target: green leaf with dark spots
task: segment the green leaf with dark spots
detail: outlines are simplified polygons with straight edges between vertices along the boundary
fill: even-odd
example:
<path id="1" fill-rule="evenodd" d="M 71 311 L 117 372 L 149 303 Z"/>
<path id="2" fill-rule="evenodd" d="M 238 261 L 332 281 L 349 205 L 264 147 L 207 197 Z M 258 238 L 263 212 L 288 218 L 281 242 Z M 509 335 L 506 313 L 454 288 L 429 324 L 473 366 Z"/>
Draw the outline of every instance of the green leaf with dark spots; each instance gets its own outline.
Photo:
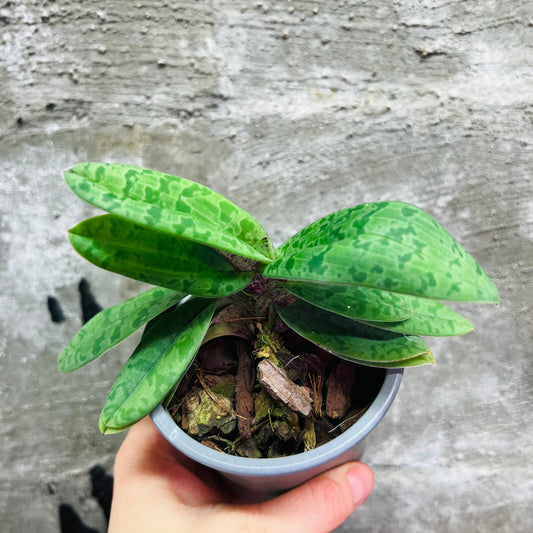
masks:
<path id="1" fill-rule="evenodd" d="M 123 368 L 112 387 L 100 417 L 100 428 L 102 433 L 115 432 L 126 428 L 142 418 L 158 405 L 187 370 L 196 355 L 213 315 L 216 303 L 212 300 L 193 298 L 181 304 L 174 310 L 161 316 L 145 333 L 141 341 Z"/>
<path id="2" fill-rule="evenodd" d="M 408 297 L 397 293 L 347 285 L 329 285 L 321 283 L 286 282 L 281 283 L 283 287 L 300 298 L 323 309 L 354 319 L 364 319 L 368 321 L 390 322 L 404 321 L 414 313 L 410 307 Z"/>
<path id="3" fill-rule="evenodd" d="M 382 202 L 365 204 L 335 212 L 309 225 L 277 249 L 277 260 L 264 268 L 263 276 L 287 280 L 359 286 L 429 298 L 453 301 L 498 302 L 498 292 L 494 284 L 477 263 L 446 230 L 419 208 L 400 202 Z"/>
<path id="4" fill-rule="evenodd" d="M 364 320 L 364 322 L 375 327 L 410 335 L 435 336 L 450 336 L 461 335 L 473 330 L 473 326 L 462 316 L 441 303 L 437 301 L 409 296 L 405 296 L 410 307 L 413 311 L 413 315 L 406 320 L 401 322 L 375 322 Z"/>
<path id="5" fill-rule="evenodd" d="M 58 367 L 61 372 L 69 372 L 77 369 L 92 361 L 129 336 L 147 322 L 182 299 L 187 294 L 159 287 L 155 287 L 151 289 L 103 311 L 94 316 L 90 321 L 86 323 L 61 353 L 58 360 Z"/>
<path id="6" fill-rule="evenodd" d="M 219 254 L 213 248 L 149 229 L 112 215 L 104 215 L 86 220 L 70 230 L 69 235 L 72 246 L 87 260 L 104 269 L 144 282 L 203 297 L 219 297 L 235 293 L 248 285 L 253 276 L 253 272 L 238 272 Z"/>
<path id="7" fill-rule="evenodd" d="M 339 315 L 334 314 L 311 305 L 301 300 L 297 300 L 288 307 L 277 307 L 276 310 L 283 321 L 298 334 L 324 349 L 349 360 L 363 361 L 370 365 L 377 363 L 396 363 L 400 366 L 407 366 L 400 363 L 417 357 L 420 363 L 425 362 L 431 352 L 425 342 L 417 336 L 408 336 L 372 327 Z"/>
<path id="8" fill-rule="evenodd" d="M 219 194 L 198 183 L 178 177 L 151 170 L 126 165 L 99 163 L 82 163 L 64 172 L 66 183 L 82 199 L 106 211 L 143 226 L 265 263 L 270 262 L 274 256 L 272 244 L 263 228 L 252 216 Z"/>

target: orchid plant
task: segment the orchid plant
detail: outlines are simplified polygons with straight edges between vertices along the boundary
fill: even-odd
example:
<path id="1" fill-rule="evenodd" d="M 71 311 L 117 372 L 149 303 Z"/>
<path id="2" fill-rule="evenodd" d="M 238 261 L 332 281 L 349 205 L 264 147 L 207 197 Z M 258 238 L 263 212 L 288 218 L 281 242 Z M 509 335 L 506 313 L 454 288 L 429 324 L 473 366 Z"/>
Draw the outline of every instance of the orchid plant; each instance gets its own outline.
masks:
<path id="1" fill-rule="evenodd" d="M 369 203 L 340 210 L 311 223 L 276 249 L 260 224 L 252 216 L 216 192 L 196 182 L 151 170 L 117 164 L 83 163 L 63 173 L 70 189 L 85 201 L 109 213 L 82 221 L 68 232 L 73 249 L 99 267 L 155 286 L 147 291 L 103 311 L 86 323 L 59 356 L 58 365 L 61 372 L 70 372 L 90 362 L 146 324 L 142 338 L 112 386 L 99 420 L 102 433 L 113 433 L 131 426 L 171 395 L 203 343 L 228 331 L 221 316 L 230 307 L 244 309 L 242 302 L 261 302 L 260 310 L 247 309 L 251 316 L 258 313 L 269 321 L 278 320 L 305 339 L 342 358 L 376 367 L 408 367 L 435 362 L 423 336 L 458 336 L 473 329 L 469 321 L 439 301 L 498 303 L 498 292 L 494 284 L 470 254 L 428 214 L 413 205 L 396 201 Z"/>

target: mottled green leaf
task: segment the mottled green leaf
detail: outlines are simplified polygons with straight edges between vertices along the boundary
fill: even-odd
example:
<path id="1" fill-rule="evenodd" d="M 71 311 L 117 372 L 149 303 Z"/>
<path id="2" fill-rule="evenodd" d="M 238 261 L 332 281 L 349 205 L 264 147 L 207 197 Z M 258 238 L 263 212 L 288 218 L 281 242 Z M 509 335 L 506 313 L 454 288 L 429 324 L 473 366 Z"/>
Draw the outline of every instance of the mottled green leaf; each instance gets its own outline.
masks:
<path id="1" fill-rule="evenodd" d="M 401 322 L 375 322 L 364 320 L 365 323 L 380 328 L 400 333 L 413 335 L 432 336 L 448 336 L 461 335 L 473 330 L 473 328 L 469 321 L 454 311 L 437 301 L 421 298 L 406 296 L 408 304 L 413 311 L 413 315 L 406 320 Z"/>
<path id="2" fill-rule="evenodd" d="M 362 365 L 375 367 L 382 368 L 404 368 L 418 366 L 426 364 L 434 364 L 435 360 L 433 355 L 431 352 L 427 352 L 409 359 L 400 361 L 386 362 L 370 362 L 362 360 L 347 359 Z M 339 357 L 343 357 L 342 355 Z"/>
<path id="3" fill-rule="evenodd" d="M 350 360 L 364 361 L 368 364 L 398 362 L 405 361 L 431 352 L 423 340 L 416 336 L 408 336 L 372 327 L 339 315 L 320 309 L 301 300 L 297 300 L 288 307 L 277 307 L 276 309 L 281 318 L 290 328 L 303 337 L 326 350 Z"/>
<path id="4" fill-rule="evenodd" d="M 176 392 L 179 387 L 180 383 L 178 380 L 167 393 L 165 397 L 161 403 L 163 407 L 163 408 L 168 409 Z M 108 433 L 107 430 L 106 433 Z"/>
<path id="5" fill-rule="evenodd" d="M 195 356 L 209 325 L 214 312 L 216 301 L 194 298 L 181 304 L 174 310 L 161 316 L 145 333 L 140 343 L 119 374 L 112 387 L 100 417 L 100 428 L 103 433 L 114 432 L 126 428 L 147 414 L 161 402 L 179 379 L 184 375 Z"/>
<path id="6" fill-rule="evenodd" d="M 219 254 L 212 248 L 190 241 L 152 230 L 112 215 L 104 215 L 85 220 L 69 231 L 69 236 L 72 246 L 86 259 L 104 269 L 144 282 L 203 297 L 219 297 L 234 293 L 246 287 L 253 277 L 253 272 L 238 272 Z"/>
<path id="7" fill-rule="evenodd" d="M 69 372 L 77 369 L 92 361 L 129 336 L 147 322 L 182 299 L 187 294 L 159 287 L 155 287 L 151 289 L 103 311 L 99 313 L 86 323 L 61 353 L 58 360 L 58 367 L 61 372 Z"/>
<path id="8" fill-rule="evenodd" d="M 369 321 L 386 322 L 392 322 L 403 321 L 410 317 L 413 313 L 407 296 L 391 292 L 348 285 L 329 285 L 321 283 L 282 282 L 282 286 L 295 295 L 304 300 L 323 309 L 354 319 L 365 319 Z"/>
<path id="9" fill-rule="evenodd" d="M 272 244 L 261 225 L 245 211 L 214 191 L 196 182 L 155 171 L 126 165 L 99 163 L 82 163 L 64 172 L 66 183 L 82 199 L 106 211 L 136 223 L 171 235 L 175 235 L 238 255 L 267 263 L 274 257 Z"/>
<path id="10" fill-rule="evenodd" d="M 311 281 L 329 284 L 345 284 L 372 288 L 430 298 L 454 301 L 498 302 L 498 293 L 494 284 L 477 263 L 457 242 L 453 237 L 428 215 L 418 208 L 401 202 L 383 202 L 366 204 L 338 211 L 311 224 L 286 242 L 277 251 L 277 259 L 264 269 L 263 276 L 296 281 Z"/>

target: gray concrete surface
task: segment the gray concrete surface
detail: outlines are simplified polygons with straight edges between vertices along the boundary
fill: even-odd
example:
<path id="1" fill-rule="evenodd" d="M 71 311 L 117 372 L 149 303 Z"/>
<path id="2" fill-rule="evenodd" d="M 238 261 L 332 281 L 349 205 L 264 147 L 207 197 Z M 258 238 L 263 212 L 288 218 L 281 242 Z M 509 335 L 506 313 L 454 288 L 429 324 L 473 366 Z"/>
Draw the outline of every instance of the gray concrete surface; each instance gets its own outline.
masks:
<path id="1" fill-rule="evenodd" d="M 58 505 L 68 502 L 88 525 L 104 532 L 105 522 L 91 491 L 88 470 L 97 463 L 111 471 L 113 456 L 124 436 L 100 436 L 96 423 L 105 395 L 134 341 L 79 372 L 65 377 L 56 371 L 56 355 L 81 325 L 78 280 L 88 278 L 97 302 L 106 307 L 140 291 L 140 285 L 94 268 L 69 248 L 65 230 L 95 211 L 70 194 L 62 180 L 61 170 L 79 161 L 98 160 L 138 164 L 195 179 L 218 190 L 255 215 L 278 242 L 318 217 L 337 209 L 366 201 L 396 199 L 411 202 L 429 211 L 476 257 L 500 287 L 501 306 L 460 306 L 477 328 L 465 337 L 431 342 L 439 363 L 434 367 L 408 370 L 396 404 L 370 439 L 367 456 L 376 473 L 376 488 L 368 502 L 339 528 L 339 532 L 531 532 L 533 499 L 532 365 L 533 283 L 533 6 L 529 0 L 286 1 L 140 1 L 20 0 L 0 3 L 0 532 L 5 533 L 58 533 Z M 52 323 L 46 297 L 57 297 L 67 320 Z"/>

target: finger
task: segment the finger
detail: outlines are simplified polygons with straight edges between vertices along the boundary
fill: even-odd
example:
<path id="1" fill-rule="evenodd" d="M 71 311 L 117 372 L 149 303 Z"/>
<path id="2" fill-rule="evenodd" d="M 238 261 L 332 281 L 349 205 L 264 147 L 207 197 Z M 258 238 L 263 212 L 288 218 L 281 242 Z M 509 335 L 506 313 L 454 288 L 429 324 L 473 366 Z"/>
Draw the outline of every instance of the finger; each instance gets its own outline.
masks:
<path id="1" fill-rule="evenodd" d="M 273 531 L 295 533 L 299 532 L 314 533 L 328 532 L 339 526 L 352 512 L 364 502 L 372 490 L 374 483 L 374 477 L 371 469 L 363 463 L 348 463 L 318 476 L 298 487 L 267 502 L 251 506 L 252 514 L 264 521 L 270 523 Z"/>
<path id="2" fill-rule="evenodd" d="M 191 459 L 187 458 L 177 451 L 159 432 L 149 417 L 146 417 L 131 427 L 116 457 L 114 472 L 117 485 L 131 487 L 147 483 L 151 486 L 164 484 L 163 490 L 169 490 L 184 504 L 194 506 L 223 501 L 223 494 L 217 491 L 217 484 L 212 472 L 206 470 L 199 478 L 198 471 L 199 467 Z"/>

